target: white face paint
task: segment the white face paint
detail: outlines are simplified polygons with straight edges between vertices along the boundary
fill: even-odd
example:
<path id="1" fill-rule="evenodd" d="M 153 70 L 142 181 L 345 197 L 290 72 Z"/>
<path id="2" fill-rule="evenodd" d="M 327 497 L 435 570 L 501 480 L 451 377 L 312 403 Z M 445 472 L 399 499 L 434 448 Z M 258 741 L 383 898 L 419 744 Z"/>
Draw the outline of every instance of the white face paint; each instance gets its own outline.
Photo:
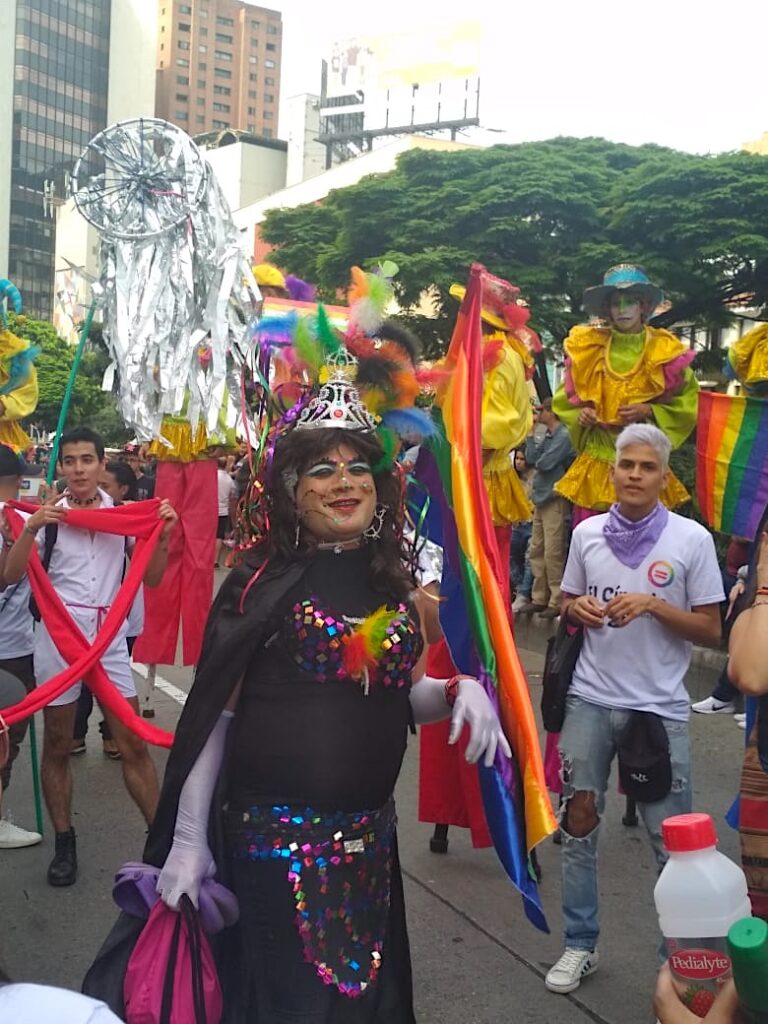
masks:
<path id="1" fill-rule="evenodd" d="M 622 333 L 636 334 L 641 331 L 643 324 L 643 310 L 641 300 L 635 293 L 616 291 L 611 297 L 609 306 L 611 320 L 615 328 Z"/>

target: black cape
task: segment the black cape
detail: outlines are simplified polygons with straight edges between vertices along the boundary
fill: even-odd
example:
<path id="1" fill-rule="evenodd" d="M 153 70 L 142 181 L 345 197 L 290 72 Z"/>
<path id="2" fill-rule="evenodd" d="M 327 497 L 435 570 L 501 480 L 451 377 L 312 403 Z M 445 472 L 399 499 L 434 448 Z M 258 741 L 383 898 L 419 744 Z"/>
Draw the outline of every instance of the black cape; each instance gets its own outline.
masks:
<path id="1" fill-rule="evenodd" d="M 246 595 L 241 612 L 241 601 L 255 570 L 252 566 L 239 567 L 230 573 L 213 604 L 206 627 L 201 655 L 192 687 L 180 718 L 167 764 L 156 817 L 149 831 L 143 857 L 145 863 L 162 866 L 171 847 L 181 790 L 213 727 L 256 651 L 268 638 L 267 630 L 273 614 L 293 588 L 299 585 L 309 565 L 309 559 L 267 567 Z M 82 989 L 85 994 L 103 1000 L 120 1018 L 124 1017 L 123 982 L 128 961 L 145 921 L 122 912 L 86 975 Z M 237 984 L 228 984 L 228 977 L 236 982 L 238 937 L 237 926 L 225 930 L 212 940 L 224 992 L 237 990 Z M 221 816 L 212 815 L 209 840 L 214 857 L 221 868 L 225 865 Z M 238 1010 L 225 1004 L 224 1022 L 237 1019 Z M 214 806 L 221 806 L 221 800 L 214 799 Z M 227 780 L 220 778 L 220 790 Z"/>

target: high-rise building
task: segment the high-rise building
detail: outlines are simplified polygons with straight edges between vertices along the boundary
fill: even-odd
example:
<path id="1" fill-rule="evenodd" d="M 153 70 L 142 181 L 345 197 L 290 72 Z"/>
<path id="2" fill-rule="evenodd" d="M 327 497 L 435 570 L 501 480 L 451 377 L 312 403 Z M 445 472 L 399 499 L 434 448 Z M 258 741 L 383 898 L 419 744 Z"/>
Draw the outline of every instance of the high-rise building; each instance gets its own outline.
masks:
<path id="1" fill-rule="evenodd" d="M 4 0 L 0 5 L 0 63 L 15 70 L 0 81 L 0 123 L 9 126 L 10 146 L 0 147 L 0 276 L 9 276 L 22 292 L 27 313 L 48 320 L 52 315 L 55 235 L 54 205 L 65 198 L 69 172 L 88 141 L 112 120 L 154 113 L 154 24 L 147 25 L 143 0 Z"/>
<path id="2" fill-rule="evenodd" d="M 217 129 L 240 129 L 268 138 L 275 138 L 277 134 L 282 47 L 282 20 L 279 12 L 237 0 L 157 0 L 159 12 L 159 28 L 157 48 L 157 91 L 156 114 L 195 135 Z"/>

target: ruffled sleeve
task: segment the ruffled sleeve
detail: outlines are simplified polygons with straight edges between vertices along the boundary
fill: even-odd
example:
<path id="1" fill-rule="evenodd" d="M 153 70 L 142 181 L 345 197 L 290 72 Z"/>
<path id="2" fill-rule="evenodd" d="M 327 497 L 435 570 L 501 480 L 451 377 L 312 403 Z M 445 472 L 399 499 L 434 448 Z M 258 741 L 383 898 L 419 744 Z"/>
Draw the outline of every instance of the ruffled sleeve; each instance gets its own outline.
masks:
<path id="1" fill-rule="evenodd" d="M 650 403 L 655 424 L 665 433 L 675 449 L 680 447 L 693 431 L 697 418 L 699 385 L 689 365 L 683 371 L 680 389 L 675 395 Z"/>

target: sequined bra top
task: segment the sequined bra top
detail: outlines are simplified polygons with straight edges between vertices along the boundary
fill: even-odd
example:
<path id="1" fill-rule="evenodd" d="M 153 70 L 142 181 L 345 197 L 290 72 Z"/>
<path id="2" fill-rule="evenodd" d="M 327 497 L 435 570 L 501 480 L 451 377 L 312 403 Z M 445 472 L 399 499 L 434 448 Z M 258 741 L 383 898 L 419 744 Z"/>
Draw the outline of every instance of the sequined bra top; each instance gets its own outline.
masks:
<path id="1" fill-rule="evenodd" d="M 311 597 L 295 603 L 280 636 L 287 654 L 302 670 L 314 676 L 319 682 L 347 677 L 344 665 L 344 646 L 348 644 L 361 620 L 345 618 L 324 611 L 317 598 Z M 382 642 L 377 671 L 371 675 L 371 684 L 399 688 L 406 684 L 421 653 L 423 642 L 418 626 L 411 617 L 407 606 L 401 603 L 397 605 Z"/>

